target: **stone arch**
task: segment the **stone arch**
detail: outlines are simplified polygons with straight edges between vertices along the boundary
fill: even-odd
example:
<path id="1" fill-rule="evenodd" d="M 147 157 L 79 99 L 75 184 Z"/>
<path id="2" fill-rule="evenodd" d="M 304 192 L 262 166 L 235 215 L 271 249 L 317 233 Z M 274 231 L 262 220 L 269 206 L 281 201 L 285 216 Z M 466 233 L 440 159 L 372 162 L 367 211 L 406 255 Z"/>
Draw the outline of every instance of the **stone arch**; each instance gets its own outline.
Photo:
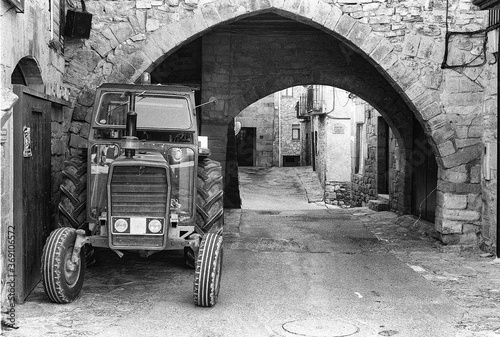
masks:
<path id="1" fill-rule="evenodd" d="M 11 76 L 11 84 L 21 84 L 30 87 L 36 88 L 44 84 L 39 66 L 36 60 L 30 56 L 26 56 L 19 61 L 16 66 Z"/>
<path id="2" fill-rule="evenodd" d="M 133 83 L 138 80 L 143 72 L 150 71 L 158 64 L 176 51 L 183 45 L 192 41 L 215 27 L 265 12 L 273 12 L 319 29 L 343 41 L 379 70 L 380 74 L 391 83 L 414 113 L 418 121 L 432 134 L 433 125 L 427 125 L 426 120 L 441 113 L 440 99 L 436 90 L 432 90 L 432 99 L 423 93 L 430 94 L 416 73 L 399 60 L 400 53 L 396 52 L 393 44 L 386 38 L 374 31 L 369 24 L 362 23 L 342 12 L 339 7 L 321 2 L 297 1 L 287 1 L 272 4 L 267 1 L 258 1 L 249 5 L 246 1 L 233 1 L 221 3 L 210 3 L 204 4 L 193 10 L 191 14 L 176 22 L 163 26 L 146 36 L 130 54 L 128 46 L 123 43 L 116 48 L 115 55 L 121 57 L 109 75 L 97 79 L 96 86 L 105 81 Z M 439 73 L 438 67 L 443 53 L 428 40 L 406 47 L 418 49 L 412 53 L 420 53 L 434 63 L 432 69 Z M 430 142 L 435 151 L 438 162 L 442 166 L 442 154 L 441 139 L 429 138 Z"/>
<path id="3" fill-rule="evenodd" d="M 165 22 L 155 18 L 148 27 L 145 23 L 133 24 L 130 17 L 116 24 L 126 29 L 112 33 L 103 22 L 96 26 L 100 31 L 94 32 L 91 40 L 70 62 L 65 78 L 70 85 L 84 90 L 80 96 L 91 96 L 90 92 L 103 82 L 119 82 L 132 83 L 145 71 L 150 70 L 183 45 L 221 25 L 266 12 L 274 12 L 318 29 L 342 41 L 356 54 L 361 56 L 388 82 L 425 130 L 439 166 L 439 188 L 443 195 L 438 201 L 440 205 L 437 216 L 437 226 L 441 233 L 461 233 L 463 222 L 474 226 L 480 218 L 480 212 L 478 208 L 457 211 L 445 205 L 455 199 L 443 199 L 458 193 L 467 200 L 467 193 L 478 195 L 481 190 L 476 178 L 482 149 L 480 143 L 468 140 L 468 126 L 478 123 L 475 113 L 469 116 L 455 111 L 467 104 L 469 111 L 481 111 L 484 87 L 477 72 L 457 72 L 442 70 L 440 65 L 444 51 L 441 37 L 420 36 L 412 26 L 403 32 L 404 40 L 394 43 L 377 31 L 368 23 L 363 23 L 344 12 L 340 3 L 330 4 L 321 1 L 271 0 L 228 0 L 219 2 L 203 2 L 184 11 L 178 10 L 176 16 L 170 16 Z M 95 2 L 96 16 L 120 14 L 110 12 L 106 5 Z M 242 97 L 233 99 L 230 104 L 240 108 L 250 101 L 253 93 L 248 91 L 248 100 Z M 393 117 L 393 124 L 405 123 L 405 119 Z M 139 2 L 130 2 L 124 5 L 139 8 Z M 463 92 L 473 92 L 472 98 L 465 98 Z M 108 41 L 101 47 L 96 45 L 106 37 Z M 418 58 L 419 62 L 411 62 L 410 58 Z"/>

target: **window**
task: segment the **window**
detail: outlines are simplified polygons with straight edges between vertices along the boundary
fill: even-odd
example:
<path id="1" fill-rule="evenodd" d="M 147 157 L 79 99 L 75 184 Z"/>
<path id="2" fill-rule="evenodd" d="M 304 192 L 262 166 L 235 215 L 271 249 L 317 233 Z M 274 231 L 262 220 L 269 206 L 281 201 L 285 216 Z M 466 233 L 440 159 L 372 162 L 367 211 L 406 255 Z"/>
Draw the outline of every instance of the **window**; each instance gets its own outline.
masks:
<path id="1" fill-rule="evenodd" d="M 64 41 L 63 30 L 65 23 L 64 21 L 65 17 L 65 10 L 66 0 L 49 0 L 49 12 L 51 12 L 51 20 L 50 25 L 51 39 L 48 45 L 58 51 L 63 51 Z"/>
<path id="2" fill-rule="evenodd" d="M 288 88 L 284 90 L 284 94 L 282 95 L 287 96 L 292 96 L 293 98 L 293 87 L 289 87 L 291 88 Z"/>
<path id="3" fill-rule="evenodd" d="M 292 124 L 292 140 L 300 140 L 300 125 L 298 124 Z"/>

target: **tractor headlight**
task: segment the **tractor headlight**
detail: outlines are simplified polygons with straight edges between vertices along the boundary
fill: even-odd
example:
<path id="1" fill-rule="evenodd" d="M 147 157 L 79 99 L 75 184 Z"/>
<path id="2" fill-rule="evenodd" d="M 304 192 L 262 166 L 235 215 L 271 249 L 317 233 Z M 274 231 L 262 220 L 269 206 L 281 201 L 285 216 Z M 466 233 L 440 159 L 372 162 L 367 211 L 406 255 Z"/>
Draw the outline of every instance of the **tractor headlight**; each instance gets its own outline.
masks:
<path id="1" fill-rule="evenodd" d="M 161 232 L 162 228 L 162 223 L 161 221 L 157 219 L 152 219 L 154 220 L 149 221 L 148 226 L 148 230 L 152 233 L 156 233 L 154 234 Z"/>
<path id="2" fill-rule="evenodd" d="M 123 219 L 119 218 L 121 219 L 117 219 L 114 223 L 114 228 L 116 232 L 122 233 L 126 232 L 129 226 L 127 220 Z"/>
<path id="3" fill-rule="evenodd" d="M 180 148 L 171 148 L 170 151 L 170 155 L 172 159 L 176 162 L 181 162 L 184 158 L 184 154 L 182 149 Z"/>

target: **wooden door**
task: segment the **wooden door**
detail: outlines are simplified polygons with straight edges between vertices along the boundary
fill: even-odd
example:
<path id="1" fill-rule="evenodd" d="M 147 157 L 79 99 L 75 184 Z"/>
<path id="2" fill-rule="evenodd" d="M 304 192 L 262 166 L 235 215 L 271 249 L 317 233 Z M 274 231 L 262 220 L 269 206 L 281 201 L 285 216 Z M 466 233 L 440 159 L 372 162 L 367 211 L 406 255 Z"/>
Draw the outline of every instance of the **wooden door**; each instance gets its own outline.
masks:
<path id="1" fill-rule="evenodd" d="M 49 233 L 51 220 L 51 113 L 52 107 L 51 102 L 43 98 L 44 94 L 39 94 L 23 86 L 14 86 L 14 92 L 19 96 L 19 100 L 14 107 L 14 219 L 16 238 L 16 298 L 17 302 L 23 302 L 40 280 L 41 257 L 44 243 Z"/>
<path id="2" fill-rule="evenodd" d="M 254 164 L 255 147 L 256 137 L 256 128 L 241 128 L 241 129 L 237 136 L 237 150 L 238 166 L 253 166 Z"/>
<path id="3" fill-rule="evenodd" d="M 429 144 L 423 130 L 415 120 L 414 133 L 414 138 L 412 156 L 411 160 L 413 172 L 412 177 L 412 214 L 432 222 L 435 220 L 437 179 L 438 169 L 435 157 Z"/>

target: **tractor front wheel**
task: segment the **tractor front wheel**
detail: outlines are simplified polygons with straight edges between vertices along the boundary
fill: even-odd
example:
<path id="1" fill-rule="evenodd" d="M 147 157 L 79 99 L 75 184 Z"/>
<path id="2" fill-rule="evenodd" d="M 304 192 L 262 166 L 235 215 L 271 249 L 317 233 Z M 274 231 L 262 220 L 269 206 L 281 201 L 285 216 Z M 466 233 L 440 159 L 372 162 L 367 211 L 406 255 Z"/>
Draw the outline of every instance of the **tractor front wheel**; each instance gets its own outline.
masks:
<path id="1" fill-rule="evenodd" d="M 45 291 L 51 301 L 58 303 L 71 303 L 79 294 L 83 285 L 85 265 L 85 250 L 83 246 L 80 252 L 80 260 L 78 264 L 74 264 L 71 260 L 76 239 L 76 229 L 65 227 L 59 228 L 53 231 L 48 238 L 43 250 L 41 274 L 42 274 L 42 283 Z"/>
<path id="2" fill-rule="evenodd" d="M 194 301 L 196 305 L 204 307 L 213 307 L 217 302 L 219 293 L 223 254 L 223 238 L 220 232 L 208 232 L 202 239 L 198 254 L 196 261 L 194 285 Z"/>

